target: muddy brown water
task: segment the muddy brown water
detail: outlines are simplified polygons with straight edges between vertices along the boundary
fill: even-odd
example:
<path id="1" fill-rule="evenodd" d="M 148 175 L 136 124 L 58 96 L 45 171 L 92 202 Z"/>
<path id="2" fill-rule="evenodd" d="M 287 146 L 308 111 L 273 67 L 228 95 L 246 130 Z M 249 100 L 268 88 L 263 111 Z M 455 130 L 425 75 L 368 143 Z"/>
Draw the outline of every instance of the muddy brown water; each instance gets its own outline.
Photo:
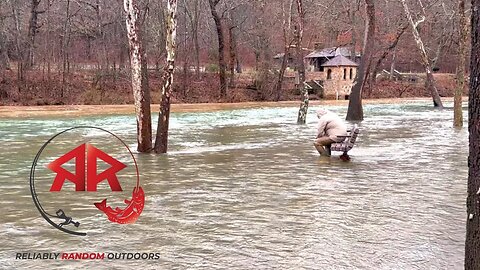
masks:
<path id="1" fill-rule="evenodd" d="M 403 104 L 373 104 L 365 106 L 366 119 L 360 124 L 361 132 L 357 145 L 351 152 L 351 163 L 341 162 L 338 157 L 320 158 L 312 145 L 316 122 L 314 108 L 310 110 L 306 126 L 295 125 L 297 107 L 261 108 L 179 113 L 172 114 L 170 151 L 167 155 L 135 155 L 140 168 L 142 185 L 146 192 L 146 206 L 140 218 L 134 225 L 115 225 L 91 205 L 92 200 L 107 196 L 112 200 L 130 196 L 134 171 L 126 170 L 120 181 L 125 187 L 125 192 L 114 196 L 102 189 L 99 193 L 79 196 L 65 187 L 65 191 L 53 195 L 46 191 L 51 180 L 43 167 L 54 155 L 82 142 L 94 142 L 104 149 L 113 149 L 110 154 L 131 165 L 128 155 L 118 149 L 118 143 L 101 133 L 87 132 L 66 135 L 48 147 L 40 163 L 38 177 L 39 196 L 48 211 L 53 211 L 62 205 L 82 223 L 81 227 L 89 233 L 86 237 L 71 236 L 54 229 L 41 218 L 32 201 L 29 188 L 29 174 L 32 161 L 39 148 L 53 134 L 71 126 L 88 125 L 103 127 L 115 133 L 135 149 L 135 118 L 131 115 L 125 115 L 0 119 L 0 184 L 2 212 L 0 216 L 0 269 L 36 268 L 49 269 L 78 269 L 85 261 L 50 261 L 14 260 L 15 252 L 159 252 L 161 259 L 154 261 L 110 260 L 87 262 L 87 268 L 124 269 L 129 267 L 154 269 L 461 269 L 463 264 L 468 143 L 468 131 L 452 129 L 452 110 L 436 111 L 431 108 L 430 102 L 415 101 Z M 332 111 L 345 115 L 347 107 L 328 105 Z"/>

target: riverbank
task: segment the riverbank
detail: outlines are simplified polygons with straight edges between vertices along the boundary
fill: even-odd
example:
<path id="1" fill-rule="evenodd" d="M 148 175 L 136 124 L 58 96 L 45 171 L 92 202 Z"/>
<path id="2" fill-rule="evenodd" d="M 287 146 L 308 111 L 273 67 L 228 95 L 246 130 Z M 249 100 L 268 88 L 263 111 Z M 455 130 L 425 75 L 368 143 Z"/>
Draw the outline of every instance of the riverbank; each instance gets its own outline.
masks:
<path id="1" fill-rule="evenodd" d="M 60 105 L 38 106 L 0 106 L 0 118 L 20 118 L 31 117 L 54 116 L 70 116 L 107 115 L 115 115 L 134 114 L 134 104 L 125 104 L 123 105 Z M 172 104 L 171 112 L 204 112 L 226 110 L 256 108 L 283 107 L 294 107 L 299 106 L 300 101 L 283 101 L 279 102 L 252 102 L 230 103 L 202 103 L 180 104 Z M 364 99 L 362 104 L 392 104 L 418 102 L 431 102 L 431 98 L 386 98 L 384 99 Z M 310 106 L 329 105 L 348 106 L 348 100 L 316 100 L 310 102 Z M 159 108 L 159 104 L 152 104 L 151 108 L 153 114 L 157 113 Z M 442 102 L 453 102 L 453 98 L 442 98 Z M 468 97 L 464 97 L 465 102 Z"/>
<path id="2" fill-rule="evenodd" d="M 38 70 L 30 70 L 23 82 L 18 82 L 15 71 L 7 71 L 0 74 L 0 106 L 46 106 L 55 105 L 59 106 L 70 105 L 127 105 L 134 103 L 129 74 L 124 71 L 118 71 L 113 74 L 101 74 L 91 71 L 77 71 L 64 78 L 58 74 L 45 74 Z M 282 88 L 278 93 L 274 88 L 276 83 L 275 76 L 269 77 L 269 81 L 263 84 L 257 83 L 255 73 L 248 71 L 235 75 L 235 86 L 229 86 L 226 96 L 221 96 L 219 92 L 218 78 L 216 73 L 205 72 L 198 75 L 178 73 L 175 78 L 171 100 L 172 104 L 265 102 L 282 101 L 296 101 L 302 98 L 295 84 L 294 76 L 286 76 Z M 426 89 L 422 74 L 411 73 L 411 80 L 393 81 L 380 77 L 371 90 L 368 86 L 363 93 L 363 98 L 376 99 L 430 97 L 430 93 Z M 455 78 L 453 74 L 443 73 L 436 73 L 434 76 L 439 95 L 443 97 L 453 97 L 455 88 Z M 149 71 L 149 85 L 152 102 L 157 102 L 161 101 L 161 90 L 163 83 L 162 72 Z M 310 94 L 310 100 L 322 100 L 321 93 L 312 90 Z M 465 88 L 464 94 L 468 93 Z"/>

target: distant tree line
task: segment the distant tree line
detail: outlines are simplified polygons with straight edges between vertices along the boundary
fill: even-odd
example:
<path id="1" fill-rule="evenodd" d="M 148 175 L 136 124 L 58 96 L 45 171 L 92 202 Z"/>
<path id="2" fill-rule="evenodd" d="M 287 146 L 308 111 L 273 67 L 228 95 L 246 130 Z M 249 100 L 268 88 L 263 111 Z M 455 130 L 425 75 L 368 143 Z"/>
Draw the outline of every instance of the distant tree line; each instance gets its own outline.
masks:
<path id="1" fill-rule="evenodd" d="M 363 53 L 366 14 L 364 1 L 355 0 L 323 1 L 302 0 L 302 30 L 298 24 L 298 2 L 291 0 L 207 0 L 179 0 L 178 5 L 178 34 L 177 69 L 193 74 L 192 79 L 200 79 L 199 74 L 208 66 L 216 66 L 220 82 L 219 95 L 228 95 L 228 89 L 236 86 L 236 74 L 247 69 L 254 71 L 256 88 L 270 87 L 272 95 L 276 95 L 281 87 L 282 69 L 273 67 L 273 55 L 295 49 L 295 29 L 301 30 L 302 36 L 299 47 L 313 49 L 316 44 L 324 47 L 347 46 Z M 96 84 L 102 85 L 105 79 L 112 78 L 129 66 L 129 51 L 123 4 L 121 0 L 1 0 L 0 5 L 0 70 L 10 69 L 16 71 L 21 89 L 31 71 L 41 71 L 46 80 L 58 74 L 65 83 L 58 96 L 67 90 L 69 77 L 78 70 L 88 69 L 96 72 Z M 384 68 L 389 70 L 391 66 L 405 70 L 422 71 L 425 58 L 433 70 L 454 72 L 459 61 L 460 45 L 459 25 L 456 19 L 457 1 L 451 0 L 408 0 L 402 1 L 381 1 L 375 4 L 375 15 L 377 23 L 368 84 L 375 84 L 376 74 Z M 138 5 L 148 68 L 162 71 L 165 64 L 166 14 L 167 1 L 140 0 Z M 423 19 L 417 28 L 425 49 L 425 53 L 419 51 L 401 2 L 406 3 L 414 20 Z"/>

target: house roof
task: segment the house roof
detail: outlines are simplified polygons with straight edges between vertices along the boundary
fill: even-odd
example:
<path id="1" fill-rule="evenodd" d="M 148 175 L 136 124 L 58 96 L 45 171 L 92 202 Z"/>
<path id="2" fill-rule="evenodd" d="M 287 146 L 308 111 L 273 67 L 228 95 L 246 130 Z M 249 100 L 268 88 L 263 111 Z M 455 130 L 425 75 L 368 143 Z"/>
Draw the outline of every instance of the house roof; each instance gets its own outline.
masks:
<path id="1" fill-rule="evenodd" d="M 305 58 L 310 58 L 329 57 L 327 58 L 338 56 L 336 55 L 341 55 L 349 57 L 351 54 L 351 48 L 347 47 L 333 47 L 329 48 L 326 48 L 321 50 L 317 50 L 307 55 Z M 357 56 L 359 56 L 358 53 Z"/>
<path id="2" fill-rule="evenodd" d="M 331 59 L 322 65 L 323 67 L 342 66 L 353 66 L 355 67 L 359 65 L 342 55 L 338 55 Z"/>
<path id="3" fill-rule="evenodd" d="M 272 57 L 275 59 L 282 59 L 285 55 L 285 53 L 279 53 L 275 55 Z M 288 57 L 290 58 L 294 58 L 296 54 L 296 52 L 289 51 L 291 52 L 288 53 Z M 307 50 L 309 49 L 302 48 L 303 54 L 311 53 L 309 52 L 312 50 Z"/>

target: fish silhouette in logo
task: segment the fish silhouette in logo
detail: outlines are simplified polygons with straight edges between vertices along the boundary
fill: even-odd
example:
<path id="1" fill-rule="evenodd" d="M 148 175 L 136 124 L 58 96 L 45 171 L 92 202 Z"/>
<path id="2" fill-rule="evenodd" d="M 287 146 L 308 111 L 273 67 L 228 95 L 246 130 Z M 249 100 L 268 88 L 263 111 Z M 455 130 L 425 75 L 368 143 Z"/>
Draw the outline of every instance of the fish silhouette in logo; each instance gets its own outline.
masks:
<path id="1" fill-rule="evenodd" d="M 101 211 L 104 212 L 110 221 L 117 223 L 124 224 L 128 224 L 135 223 L 138 218 L 143 210 L 144 206 L 145 199 L 145 195 L 142 187 L 135 187 L 132 193 L 132 200 L 124 200 L 125 204 L 127 204 L 126 208 L 124 209 L 117 207 L 114 209 L 107 205 L 106 198 L 101 202 L 93 204 Z"/>

